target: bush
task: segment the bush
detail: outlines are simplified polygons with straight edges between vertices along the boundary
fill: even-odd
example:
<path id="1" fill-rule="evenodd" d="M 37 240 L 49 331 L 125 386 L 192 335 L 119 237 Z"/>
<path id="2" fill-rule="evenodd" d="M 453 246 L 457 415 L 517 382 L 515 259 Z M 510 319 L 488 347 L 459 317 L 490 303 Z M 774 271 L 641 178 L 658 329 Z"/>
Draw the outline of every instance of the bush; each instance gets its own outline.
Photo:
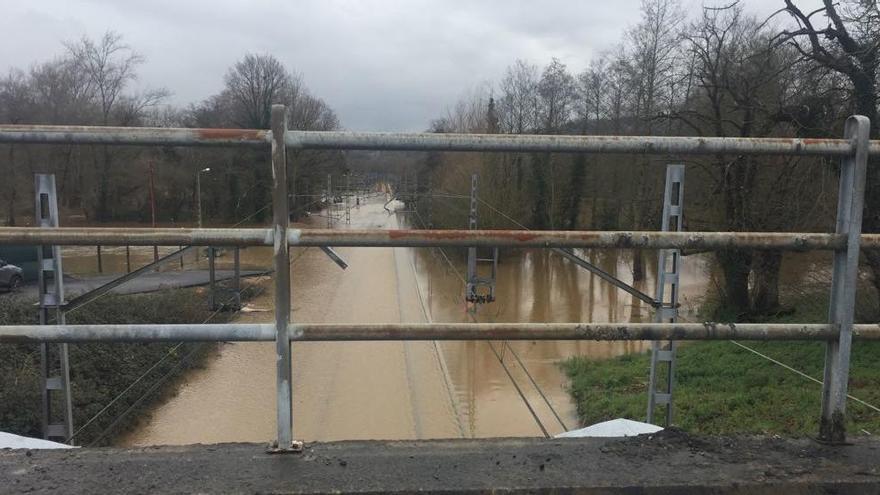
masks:
<path id="1" fill-rule="evenodd" d="M 182 370 L 201 364 L 203 357 L 214 347 L 208 343 L 145 343 L 71 344 L 69 348 L 74 424 L 75 432 L 156 363 L 162 361 L 128 391 L 103 414 L 76 436 L 75 443 L 81 445 L 111 443 L 114 434 L 136 422 L 169 387 Z M 155 323 L 159 324 L 200 323 L 210 316 L 201 289 L 177 289 L 148 294 L 130 295 L 107 295 L 67 315 L 67 324 Z M 35 344 L 0 345 L 0 430 L 33 437 L 40 437 L 40 346 Z M 0 302 L 0 325 L 37 323 L 38 316 L 33 303 L 12 297 L 1 297 Z M 230 319 L 229 313 L 218 313 L 211 321 L 220 322 Z M 114 424 L 121 414 L 130 408 L 129 414 Z"/>

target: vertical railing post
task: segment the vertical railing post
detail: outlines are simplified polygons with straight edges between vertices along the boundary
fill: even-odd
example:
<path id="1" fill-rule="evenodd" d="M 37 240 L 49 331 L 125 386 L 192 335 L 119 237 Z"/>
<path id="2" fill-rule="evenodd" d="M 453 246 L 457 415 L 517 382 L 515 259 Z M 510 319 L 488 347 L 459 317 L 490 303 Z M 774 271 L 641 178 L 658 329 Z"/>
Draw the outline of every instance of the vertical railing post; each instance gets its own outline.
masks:
<path id="1" fill-rule="evenodd" d="M 855 309 L 861 234 L 869 141 L 870 122 L 867 117 L 856 115 L 847 119 L 845 126 L 845 138 L 854 141 L 854 154 L 842 158 L 840 175 L 836 233 L 846 236 L 846 248 L 834 252 L 832 281 L 829 310 L 829 322 L 839 327 L 838 339 L 827 343 L 822 396 L 822 411 L 819 439 L 831 443 L 843 443 L 846 437 L 845 412 L 849 374 L 852 334 Z"/>
<path id="2" fill-rule="evenodd" d="M 274 250 L 275 306 L 277 386 L 277 437 L 274 452 L 285 452 L 294 450 L 292 431 L 292 387 L 291 346 L 288 333 L 291 303 L 289 253 L 287 233 L 289 225 L 288 190 L 285 137 L 287 129 L 287 117 L 286 106 L 273 104 L 271 114 L 272 150 L 273 202 Z"/>

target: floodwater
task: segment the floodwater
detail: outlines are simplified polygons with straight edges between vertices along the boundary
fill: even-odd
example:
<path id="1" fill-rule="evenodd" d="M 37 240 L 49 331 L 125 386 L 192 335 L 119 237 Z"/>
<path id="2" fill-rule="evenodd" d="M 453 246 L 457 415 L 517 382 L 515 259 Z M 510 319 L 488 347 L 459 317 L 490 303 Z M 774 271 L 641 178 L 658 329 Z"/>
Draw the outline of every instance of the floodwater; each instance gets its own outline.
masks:
<path id="1" fill-rule="evenodd" d="M 570 356 L 585 355 L 601 358 L 645 350 L 646 342 L 561 342 L 345 342 L 293 344 L 294 437 L 305 440 L 443 438 L 553 435 L 579 426 L 558 362 Z M 504 251 L 499 265 L 497 302 L 481 306 L 472 317 L 463 304 L 464 259 L 458 252 L 407 248 L 340 248 L 339 252 L 350 264 L 348 270 L 342 271 L 317 249 L 297 249 L 293 254 L 293 321 L 337 323 L 508 321 L 531 322 L 644 321 L 650 317 L 648 308 L 637 300 L 546 250 Z M 195 370 L 182 379 L 177 393 L 155 408 L 152 415 L 118 441 L 121 446 L 205 443 L 271 440 L 275 434 L 275 359 L 273 343 L 224 343 L 203 369 Z M 374 198 L 351 213 L 352 228 L 397 228 L 408 223 L 407 214 L 387 214 L 380 198 Z M 683 264 L 681 295 L 685 306 L 705 292 L 709 268 L 705 257 L 689 256 Z M 631 260 L 625 252 L 597 251 L 583 254 L 595 264 L 631 282 Z M 271 322 L 271 311 L 240 313 L 237 322 Z M 271 287 L 250 305 L 258 309 L 272 309 Z M 649 262 L 648 279 L 640 288 L 653 294 L 653 264 Z"/>

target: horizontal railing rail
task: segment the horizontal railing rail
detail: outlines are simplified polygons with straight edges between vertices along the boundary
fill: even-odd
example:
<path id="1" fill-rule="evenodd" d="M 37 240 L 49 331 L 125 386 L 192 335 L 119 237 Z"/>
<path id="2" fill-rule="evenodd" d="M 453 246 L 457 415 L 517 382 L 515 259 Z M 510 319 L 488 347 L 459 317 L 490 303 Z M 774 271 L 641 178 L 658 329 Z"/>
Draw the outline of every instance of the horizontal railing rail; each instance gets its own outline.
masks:
<path id="1" fill-rule="evenodd" d="M 222 229 L 0 228 L 0 244 L 49 245 L 137 245 L 272 246 L 275 272 L 275 322 L 270 324 L 178 325 L 88 325 L 0 326 L 0 342 L 60 342 L 189 340 L 194 341 L 276 341 L 277 448 L 283 451 L 292 449 L 291 341 L 395 340 L 802 340 L 827 342 L 819 437 L 836 443 L 845 440 L 845 411 L 851 339 L 880 340 L 880 325 L 853 325 L 860 249 L 880 249 L 880 234 L 860 234 L 868 156 L 880 156 L 880 141 L 869 139 L 870 121 L 857 115 L 846 120 L 844 139 L 609 136 L 505 135 L 288 131 L 286 108 L 276 104 L 272 109 L 272 130 L 0 125 L 0 143 L 245 147 L 270 151 L 273 182 L 273 228 Z M 497 152 L 536 152 L 686 155 L 778 155 L 840 157 L 840 179 L 836 233 L 513 231 L 483 230 L 333 230 L 289 228 L 287 148 L 322 150 L 395 150 Z M 290 323 L 289 246 L 421 247 L 628 248 L 705 250 L 769 249 L 793 251 L 831 250 L 835 254 L 828 324 L 612 323 L 452 323 L 351 325 Z"/>
<path id="2" fill-rule="evenodd" d="M 292 246 L 372 247 L 484 247 L 552 248 L 557 247 L 611 249 L 626 248 L 712 250 L 737 249 L 766 249 L 796 251 L 819 250 L 841 250 L 846 248 L 846 238 L 840 234 L 818 233 L 727 232 L 600 231 L 480 230 L 372 230 L 288 229 L 288 243 Z M 149 246 L 157 245 L 238 246 L 270 246 L 274 244 L 274 230 L 266 228 L 189 229 L 183 228 L 56 228 L 0 227 L 0 245 L 62 245 Z M 861 234 L 861 249 L 880 249 L 880 234 Z"/>
<path id="3" fill-rule="evenodd" d="M 687 341 L 735 339 L 765 341 L 783 340 L 806 341 L 828 341 L 837 338 L 840 327 L 829 324 L 815 324 L 705 323 L 515 323 L 341 324 L 288 324 L 289 341 L 424 341 L 445 340 L 460 341 L 483 340 L 575 340 L 598 341 L 678 340 Z M 0 343 L 89 342 L 223 341 L 235 342 L 256 341 L 275 341 L 275 324 L 111 324 L 107 325 L 18 325 L 0 326 Z M 853 338 L 861 340 L 880 341 L 880 324 L 854 325 Z"/>
<path id="4" fill-rule="evenodd" d="M 534 152 L 621 154 L 689 154 L 795 155 L 847 156 L 855 154 L 855 141 L 845 139 L 774 138 L 625 136 L 460 134 L 448 133 L 395 133 L 328 131 L 286 131 L 284 141 L 289 148 L 316 149 L 339 149 L 423 151 Z M 249 129 L 110 127 L 23 125 L 0 125 L 0 143 L 133 145 L 249 147 L 268 148 L 272 141 L 272 131 Z M 880 157 L 880 141 L 870 141 L 868 154 Z"/>

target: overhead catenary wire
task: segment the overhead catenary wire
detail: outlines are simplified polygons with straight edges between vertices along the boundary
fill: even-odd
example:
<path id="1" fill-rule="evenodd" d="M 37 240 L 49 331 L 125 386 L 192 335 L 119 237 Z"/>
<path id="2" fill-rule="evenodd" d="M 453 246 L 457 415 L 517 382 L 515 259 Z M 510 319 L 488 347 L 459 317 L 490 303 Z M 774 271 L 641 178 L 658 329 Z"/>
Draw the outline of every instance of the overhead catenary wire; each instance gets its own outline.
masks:
<path id="1" fill-rule="evenodd" d="M 823 382 L 786 364 L 756 350 L 744 344 L 731 340 L 730 342 L 768 361 L 821 385 Z M 504 217 L 523 229 L 530 230 L 522 224 L 496 208 L 478 196 L 477 200 L 500 215 Z M 850 394 L 846 394 L 848 398 L 876 412 L 880 412 L 880 408 L 869 403 Z"/>
<path id="2" fill-rule="evenodd" d="M 754 354 L 781 367 L 815 383 L 822 385 L 823 381 L 815 378 L 793 367 L 775 359 L 752 348 L 734 340 L 730 340 L 729 342 Z M 876 412 L 880 413 L 880 408 L 848 393 L 846 397 Z"/>
<path id="3" fill-rule="evenodd" d="M 466 438 L 466 432 L 462 421 L 458 403 L 453 390 L 453 386 L 450 380 L 449 372 L 444 359 L 442 358 L 438 342 L 435 339 L 432 344 L 435 356 L 443 374 L 444 383 L 456 418 L 456 422 L 462 438 Z M 415 281 L 416 289 L 422 312 L 426 322 L 433 323 L 433 318 L 430 310 L 425 303 L 423 295 L 413 259 L 410 257 L 409 259 Z"/>
<path id="4" fill-rule="evenodd" d="M 161 384 L 173 374 L 199 350 L 205 343 L 200 343 L 195 345 L 193 349 L 164 375 L 160 378 L 145 392 L 127 408 L 89 444 L 89 447 L 96 445 L 126 416 Z M 118 394 L 103 408 L 73 434 L 69 440 L 75 437 L 126 394 L 138 383 L 151 373 L 158 365 L 176 352 L 185 342 L 181 342 L 172 347 L 159 361 L 142 374 L 128 387 Z M 200 323 L 204 324 L 209 322 L 222 311 L 223 305 L 214 311 Z M 253 296 L 257 297 L 264 291 L 265 287 L 258 287 Z M 227 302 L 232 301 L 235 297 L 231 297 Z M 233 315 L 241 311 L 236 309 Z"/>
<path id="5" fill-rule="evenodd" d="M 549 433 L 529 401 L 508 368 L 502 357 L 496 350 L 491 342 L 485 341 L 493 353 L 508 377 L 517 393 L 545 437 L 550 438 Z M 439 248 L 445 260 L 453 269 L 458 277 L 465 283 L 465 280 L 446 254 Z M 546 401 L 546 397 L 535 382 L 532 381 L 533 385 L 538 389 L 539 393 Z M 416 214 L 420 222 L 424 228 L 425 224 L 417 210 L 413 210 Z M 554 415 L 559 419 L 559 417 L 551 404 L 547 401 L 548 407 L 552 410 Z M 521 367 L 531 379 L 525 366 L 520 362 Z M 473 314 L 469 314 L 470 318 L 475 322 L 477 322 Z M 560 420 L 561 424 L 565 425 Z"/>
<path id="6" fill-rule="evenodd" d="M 151 374 L 155 369 L 173 355 L 185 342 L 181 342 L 172 347 L 167 353 L 140 375 L 127 387 L 117 395 L 78 429 L 67 439 L 69 443 L 108 410 L 145 378 Z M 169 377 L 179 369 L 181 365 L 194 355 L 194 351 L 200 349 L 202 344 L 200 344 L 190 353 L 154 384 L 137 400 L 125 411 L 97 438 L 90 445 L 94 445 L 104 437 L 109 430 L 113 427 L 139 403 Z M 238 221 L 233 227 L 239 226 L 270 206 L 270 202 L 248 216 Z M 223 310 L 222 306 L 209 315 L 202 323 L 207 323 Z M 311 248 L 306 247 L 294 258 L 290 262 L 291 266 Z M 265 288 L 261 287 L 252 295 L 256 297 L 263 292 Z M 241 310 L 236 310 L 233 314 L 237 313 Z M 227 301 L 232 301 L 234 297 Z"/>

